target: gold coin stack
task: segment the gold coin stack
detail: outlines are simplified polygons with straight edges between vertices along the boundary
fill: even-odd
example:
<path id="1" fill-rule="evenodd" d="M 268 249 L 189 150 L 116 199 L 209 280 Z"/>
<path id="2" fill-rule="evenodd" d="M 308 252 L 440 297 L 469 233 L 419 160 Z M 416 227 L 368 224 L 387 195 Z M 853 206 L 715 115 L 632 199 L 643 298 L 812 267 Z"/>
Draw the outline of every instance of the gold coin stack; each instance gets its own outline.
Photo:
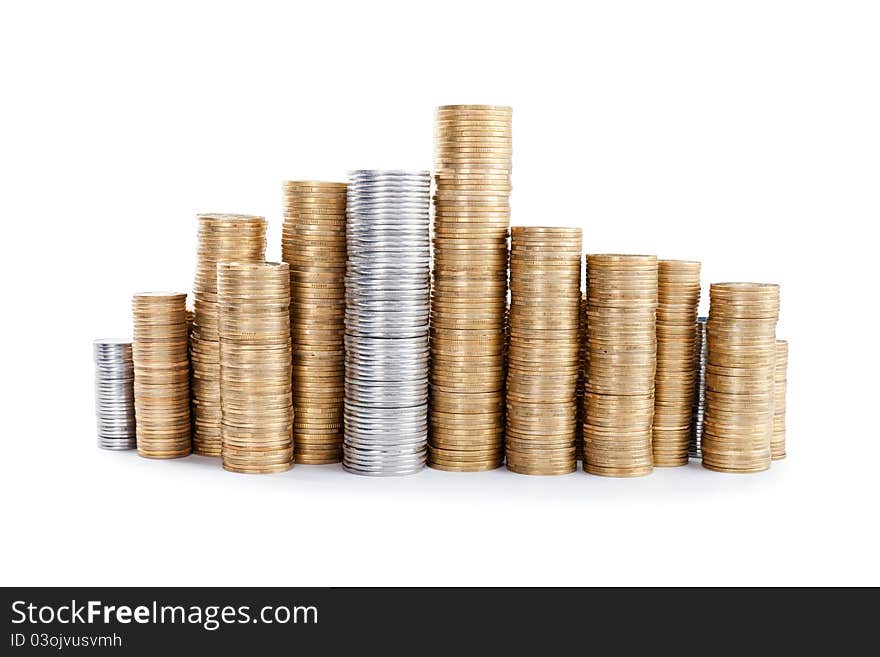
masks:
<path id="1" fill-rule="evenodd" d="M 773 427 L 773 394 L 776 346 L 775 331 L 779 309 L 779 286 L 770 284 L 748 283 L 719 283 L 710 286 L 710 311 L 707 326 L 708 358 L 706 375 L 705 414 L 701 448 L 703 466 L 716 471 L 739 473 L 764 471 L 769 468 L 771 460 L 770 440 Z"/>
<path id="2" fill-rule="evenodd" d="M 473 105 L 440 106 L 437 115 L 436 181 L 431 321 L 430 425 L 428 463 L 433 468 L 456 471 L 483 471 L 501 466 L 504 455 L 504 406 L 509 208 L 512 131 L 512 110 L 508 107 Z"/>
<path id="3" fill-rule="evenodd" d="M 577 228 L 513 227 L 511 233 L 510 279 L 511 298 L 506 405 L 507 416 L 506 457 L 508 469 L 522 474 L 541 475 L 565 474 L 576 470 L 577 384 L 579 372 L 579 327 L 582 230 Z"/>
<path id="4" fill-rule="evenodd" d="M 133 347 L 135 412 L 138 454 L 145 457 L 163 459 L 187 456 L 192 452 L 190 406 L 189 362 L 187 348 L 186 293 L 149 292 L 134 295 L 132 303 L 134 331 Z"/>
<path id="5" fill-rule="evenodd" d="M 577 406 L 576 410 L 577 418 L 576 441 L 576 459 L 583 462 L 583 434 L 584 412 L 584 399 L 586 383 L 586 372 L 587 368 L 586 357 L 586 295 L 582 292 L 580 296 L 579 313 L 579 373 L 577 385 Z"/>
<path id="6" fill-rule="evenodd" d="M 287 263 L 234 263 L 224 262 L 217 265 L 220 314 L 222 436 L 222 458 L 224 470 L 242 473 L 269 473 L 286 471 L 293 465 L 293 413 L 291 389 L 291 348 L 289 302 L 289 269 Z"/>
<path id="7" fill-rule="evenodd" d="M 785 443 L 785 436 L 786 432 L 785 425 L 788 348 L 788 342 L 784 340 L 776 340 L 774 387 L 774 408 L 773 431 L 771 439 L 771 460 L 780 460 L 786 458 Z"/>
<path id="8" fill-rule="evenodd" d="M 617 477 L 643 476 L 653 472 L 652 429 L 656 359 L 656 311 L 658 300 L 658 265 L 656 256 L 640 255 L 587 255 L 587 342 L 588 368 L 585 401 L 584 448 L 584 470 L 593 474 Z"/>
<path id="9" fill-rule="evenodd" d="M 657 340 L 657 363 L 655 379 L 655 397 L 653 427 L 653 460 L 655 466 L 678 466 L 687 465 L 696 376 L 697 350 L 694 326 L 696 321 L 700 296 L 700 262 L 659 260 L 658 302 L 656 326 Z"/>
<path id="10" fill-rule="evenodd" d="M 219 308 L 217 290 L 217 262 L 263 262 L 266 240 L 266 223 L 264 218 L 250 215 L 222 214 L 202 214 L 198 217 L 199 229 L 198 262 L 194 285 L 194 315 L 191 336 L 191 354 L 193 373 L 194 453 L 207 456 L 221 456 L 221 447 Z"/>
<path id="11" fill-rule="evenodd" d="M 288 181 L 284 183 L 285 207 L 282 242 L 282 259 L 290 266 L 290 320 L 292 335 L 292 368 L 295 463 L 322 464 L 340 462 L 342 458 L 344 382 L 344 335 L 346 248 L 346 183 L 307 181 Z"/>

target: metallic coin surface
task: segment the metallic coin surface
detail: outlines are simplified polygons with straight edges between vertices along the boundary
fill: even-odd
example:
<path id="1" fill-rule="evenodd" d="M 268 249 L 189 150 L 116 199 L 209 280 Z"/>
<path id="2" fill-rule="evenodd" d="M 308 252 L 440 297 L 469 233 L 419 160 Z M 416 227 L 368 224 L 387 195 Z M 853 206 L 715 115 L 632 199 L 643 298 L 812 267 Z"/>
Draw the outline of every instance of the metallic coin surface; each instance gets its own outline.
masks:
<path id="1" fill-rule="evenodd" d="M 705 406 L 700 448 L 703 466 L 711 470 L 733 473 L 759 472 L 769 468 L 772 456 L 771 446 L 774 429 L 774 376 L 777 350 L 775 333 L 780 297 L 778 285 L 757 283 L 718 283 L 710 285 L 710 311 L 706 326 L 706 363 Z"/>
<path id="2" fill-rule="evenodd" d="M 581 230 L 576 228 L 518 226 L 511 229 L 510 281 L 511 301 L 509 317 L 510 337 L 506 391 L 506 461 L 508 469 L 521 474 L 552 475 L 569 473 L 576 469 L 577 415 L 577 389 L 580 369 Z"/>
<path id="3" fill-rule="evenodd" d="M 697 386 L 698 347 L 694 330 L 700 297 L 700 262 L 673 260 L 659 260 L 658 265 L 658 301 L 656 321 L 657 344 L 652 448 L 655 466 L 679 466 L 688 464 L 691 436 L 691 423 Z"/>
<path id="4" fill-rule="evenodd" d="M 292 337 L 292 379 L 294 414 L 294 458 L 297 463 L 323 464 L 342 461 L 343 422 L 304 422 L 311 417 L 342 419 L 343 404 L 345 300 L 346 230 L 347 185 L 343 183 L 316 181 L 285 181 L 284 186 L 284 222 L 282 232 L 282 258 L 290 266 L 290 322 Z"/>
<path id="5" fill-rule="evenodd" d="M 347 188 L 346 265 L 344 276 L 345 310 L 338 320 L 344 327 L 344 359 L 342 463 L 347 471 L 368 476 L 395 476 L 415 473 L 424 467 L 427 450 L 428 367 L 430 296 L 430 246 L 429 233 L 430 173 L 421 171 L 386 171 L 364 170 L 351 172 Z"/>
<path id="6" fill-rule="evenodd" d="M 185 293 L 156 292 L 134 294 L 132 301 L 133 327 L 134 338 L 131 349 L 134 375 L 133 394 L 138 454 L 144 457 L 161 459 L 188 456 L 192 450 L 191 430 L 190 379 L 188 325 Z"/>
<path id="7" fill-rule="evenodd" d="M 221 453 L 220 369 L 219 304 L 217 282 L 217 262 L 263 262 L 266 243 L 266 220 L 260 216 L 222 213 L 206 213 L 198 215 L 198 249 L 197 266 L 193 294 L 193 315 L 190 339 L 190 346 L 193 383 L 193 450 L 196 454 L 219 457 Z"/>
<path id="8" fill-rule="evenodd" d="M 98 339 L 93 342 L 93 355 L 95 367 L 95 397 L 98 446 L 103 449 L 114 450 L 136 449 L 136 428 L 134 396 L 134 370 L 131 341 L 117 339 Z"/>
<path id="9" fill-rule="evenodd" d="M 786 402 L 787 371 L 789 352 L 788 342 L 784 340 L 776 340 L 775 368 L 774 381 L 774 404 L 773 427 L 771 438 L 771 460 L 780 460 L 786 458 L 786 433 L 785 424 Z"/>
<path id="10" fill-rule="evenodd" d="M 290 287 L 289 266 L 285 263 L 219 262 L 217 266 L 219 313 L 222 465 L 228 471 L 245 474 L 264 474 L 285 471 L 293 465 L 293 429 L 294 417 L 291 380 Z"/>
<path id="11" fill-rule="evenodd" d="M 706 329 L 707 317 L 699 317 L 695 325 L 695 349 L 697 356 L 695 368 L 696 374 L 696 380 L 694 388 L 688 452 L 690 458 L 701 458 L 701 442 L 705 410 L 706 382 L 706 371 L 708 346 L 706 336 Z"/>
<path id="12" fill-rule="evenodd" d="M 584 469 L 587 473 L 617 477 L 632 477 L 650 474 L 653 466 L 652 425 L 654 417 L 657 350 L 656 315 L 658 300 L 658 261 L 654 255 L 596 254 L 587 256 L 587 269 L 585 357 L 585 385 L 583 419 Z"/>
<path id="13" fill-rule="evenodd" d="M 433 241 L 434 250 L 431 302 L 431 427 L 428 463 L 432 468 L 475 471 L 498 467 L 503 459 L 503 444 L 496 438 L 504 433 L 503 409 L 506 341 L 510 174 L 512 153 L 512 109 L 506 106 L 450 105 L 437 109 Z M 446 413 L 462 414 L 464 420 L 452 427 L 439 419 Z M 486 455 L 465 447 L 481 446 L 492 453 Z"/>

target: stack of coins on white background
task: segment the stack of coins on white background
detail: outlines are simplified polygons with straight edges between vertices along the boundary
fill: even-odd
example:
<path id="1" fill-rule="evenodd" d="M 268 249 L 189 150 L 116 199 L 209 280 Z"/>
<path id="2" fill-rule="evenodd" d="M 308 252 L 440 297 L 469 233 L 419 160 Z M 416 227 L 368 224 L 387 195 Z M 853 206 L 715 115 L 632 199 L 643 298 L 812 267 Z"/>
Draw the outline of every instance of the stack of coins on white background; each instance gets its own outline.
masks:
<path id="1" fill-rule="evenodd" d="M 362 170 L 350 173 L 347 207 L 347 257 L 345 331 L 345 410 L 343 464 L 347 470 L 358 474 L 383 476 L 413 474 L 425 466 L 427 438 L 429 278 L 430 244 L 429 239 L 430 173 L 425 171 L 384 171 Z"/>
<path id="2" fill-rule="evenodd" d="M 434 255 L 432 291 L 431 342 L 431 431 L 428 465 L 439 469 L 455 471 L 480 471 L 499 467 L 503 462 L 507 280 L 512 154 L 512 111 L 510 107 L 475 105 L 442 106 L 437 111 L 435 180 Z"/>
<path id="3" fill-rule="evenodd" d="M 95 366 L 95 389 L 98 444 L 102 449 L 115 450 L 135 449 L 136 445 L 136 435 L 133 378 L 132 342 L 118 339 L 100 339 L 93 342 L 93 351 Z"/>
<path id="4" fill-rule="evenodd" d="M 260 474 L 286 471 L 293 465 L 293 412 L 291 392 L 291 345 L 289 315 L 289 272 L 287 263 L 224 263 L 218 263 L 219 322 L 221 373 L 222 461 L 224 469 L 235 472 Z"/>
<path id="5" fill-rule="evenodd" d="M 344 183 L 312 181 L 287 181 L 284 185 L 284 220 L 282 238 L 282 258 L 290 266 L 290 313 L 292 340 L 292 373 L 294 412 L 294 449 L 296 463 L 319 464 L 338 462 L 342 459 L 343 423 L 345 274 L 346 260 L 346 187 Z"/>
<path id="6" fill-rule="evenodd" d="M 194 312 L 191 336 L 191 356 L 193 371 L 194 453 L 207 456 L 221 456 L 221 443 L 219 310 L 217 288 L 217 262 L 263 262 L 266 243 L 266 220 L 258 215 L 222 214 L 202 214 L 198 216 L 198 257 L 194 288 Z"/>
<path id="7" fill-rule="evenodd" d="M 701 447 L 703 467 L 723 472 L 742 473 L 763 471 L 770 467 L 774 406 L 773 402 L 776 353 L 775 329 L 778 318 L 780 297 L 778 285 L 755 283 L 719 283 L 710 285 L 710 311 L 707 326 L 708 357 L 706 380 L 706 405 Z"/>
<path id="8" fill-rule="evenodd" d="M 650 474 L 653 468 L 652 429 L 656 359 L 656 311 L 658 300 L 658 264 L 655 255 L 587 255 L 587 347 L 589 360 L 585 398 L 584 468 L 588 473 L 617 477 L 630 477 Z"/>
<path id="9" fill-rule="evenodd" d="M 135 376 L 134 388 L 138 454 L 145 457 L 163 459 L 187 456 L 192 452 L 190 397 L 190 380 L 185 293 L 149 292 L 135 295 L 132 302 L 134 337 L 132 352 Z"/>

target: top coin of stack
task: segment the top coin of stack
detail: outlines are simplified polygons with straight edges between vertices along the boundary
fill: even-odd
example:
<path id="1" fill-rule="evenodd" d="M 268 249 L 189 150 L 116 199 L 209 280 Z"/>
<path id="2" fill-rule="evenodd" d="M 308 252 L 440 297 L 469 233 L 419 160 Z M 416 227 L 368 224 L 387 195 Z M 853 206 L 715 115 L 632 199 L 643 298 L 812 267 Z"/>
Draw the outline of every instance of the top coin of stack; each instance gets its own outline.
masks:
<path id="1" fill-rule="evenodd" d="M 679 466 L 688 464 L 688 450 L 696 374 L 695 364 L 696 352 L 694 325 L 696 321 L 700 294 L 700 262 L 661 260 L 659 264 L 659 303 L 657 311 L 657 366 L 655 380 L 655 400 L 653 426 L 653 457 L 655 466 Z"/>
<path id="2" fill-rule="evenodd" d="M 587 340 L 588 366 L 585 399 L 584 452 L 584 468 L 588 473 L 620 477 L 642 476 L 652 472 L 652 427 L 656 357 L 656 338 L 655 323 L 658 298 L 658 264 L 655 255 L 587 255 Z"/>
<path id="3" fill-rule="evenodd" d="M 134 330 L 132 350 L 135 380 L 134 387 L 138 454 L 150 458 L 175 458 L 188 455 L 192 452 L 190 407 L 189 363 L 187 348 L 186 293 L 149 292 L 134 295 L 132 303 Z"/>
<path id="4" fill-rule="evenodd" d="M 264 218 L 250 215 L 224 214 L 202 214 L 198 217 L 199 227 L 198 263 L 194 285 L 194 314 L 190 345 L 193 370 L 194 446 L 195 453 L 208 456 L 219 456 L 221 451 L 219 311 L 217 289 L 217 262 L 263 262 L 266 240 L 266 223 Z"/>
<path id="5" fill-rule="evenodd" d="M 503 461 L 506 304 L 512 129 L 512 110 L 508 107 L 476 105 L 441 106 L 437 112 L 433 283 L 431 311 L 431 393 L 429 466 L 457 471 L 478 471 L 499 467 Z"/>
<path id="6" fill-rule="evenodd" d="M 576 468 L 577 381 L 579 376 L 580 328 L 581 229 L 574 228 L 513 227 L 511 238 L 511 278 L 510 334 L 506 405 L 507 415 L 506 450 L 507 468 L 523 474 L 549 475 L 573 472 Z"/>
<path id="7" fill-rule="evenodd" d="M 289 316 L 289 271 L 287 263 L 224 263 L 218 263 L 218 285 L 220 312 L 222 413 L 222 460 L 224 469 L 241 473 L 271 473 L 288 470 L 293 464 L 290 331 Z"/>
<path id="8" fill-rule="evenodd" d="M 773 392 L 776 346 L 775 331 L 779 310 L 779 286 L 770 284 L 748 283 L 718 283 L 710 286 L 710 311 L 707 326 L 708 356 L 706 379 L 706 405 L 701 448 L 703 467 L 724 472 L 757 472 L 769 469 L 771 458 L 770 438 L 773 424 Z"/>
<path id="9" fill-rule="evenodd" d="M 346 254 L 346 183 L 307 181 L 288 181 L 284 183 L 285 207 L 282 242 L 282 259 L 290 266 L 290 317 L 293 361 L 292 366 L 295 459 L 297 463 L 318 464 L 339 462 L 342 458 L 343 422 L 345 278 Z"/>
<path id="10" fill-rule="evenodd" d="M 774 410 L 773 431 L 771 439 L 771 454 L 772 460 L 780 460 L 786 457 L 785 444 L 786 432 L 785 428 L 786 396 L 788 353 L 788 342 L 784 340 L 776 340 L 776 346 L 774 388 Z"/>

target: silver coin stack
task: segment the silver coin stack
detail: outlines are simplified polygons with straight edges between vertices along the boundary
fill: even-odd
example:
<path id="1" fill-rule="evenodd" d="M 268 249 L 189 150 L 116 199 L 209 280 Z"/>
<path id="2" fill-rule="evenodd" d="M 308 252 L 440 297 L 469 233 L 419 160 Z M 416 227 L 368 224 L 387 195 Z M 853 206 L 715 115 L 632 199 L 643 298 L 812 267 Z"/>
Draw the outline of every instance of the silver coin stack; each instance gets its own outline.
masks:
<path id="1" fill-rule="evenodd" d="M 131 342 L 117 339 L 100 339 L 94 341 L 93 348 L 95 367 L 95 391 L 98 446 L 103 449 L 114 450 L 136 449 L 136 431 L 133 380 L 134 374 Z"/>
<path id="2" fill-rule="evenodd" d="M 697 338 L 696 344 L 697 356 L 695 360 L 697 371 L 697 376 L 693 406 L 689 447 L 689 457 L 694 458 L 701 458 L 701 441 L 705 408 L 705 394 L 707 351 L 706 329 L 708 317 L 698 317 L 696 326 Z"/>
<path id="3" fill-rule="evenodd" d="M 411 474 L 423 468 L 426 458 L 427 430 L 429 290 L 430 247 L 429 236 L 430 173 L 426 171 L 385 171 L 361 170 L 350 173 L 347 202 L 347 258 L 346 279 L 344 425 L 343 467 L 348 471 L 362 475 L 387 476 Z"/>

